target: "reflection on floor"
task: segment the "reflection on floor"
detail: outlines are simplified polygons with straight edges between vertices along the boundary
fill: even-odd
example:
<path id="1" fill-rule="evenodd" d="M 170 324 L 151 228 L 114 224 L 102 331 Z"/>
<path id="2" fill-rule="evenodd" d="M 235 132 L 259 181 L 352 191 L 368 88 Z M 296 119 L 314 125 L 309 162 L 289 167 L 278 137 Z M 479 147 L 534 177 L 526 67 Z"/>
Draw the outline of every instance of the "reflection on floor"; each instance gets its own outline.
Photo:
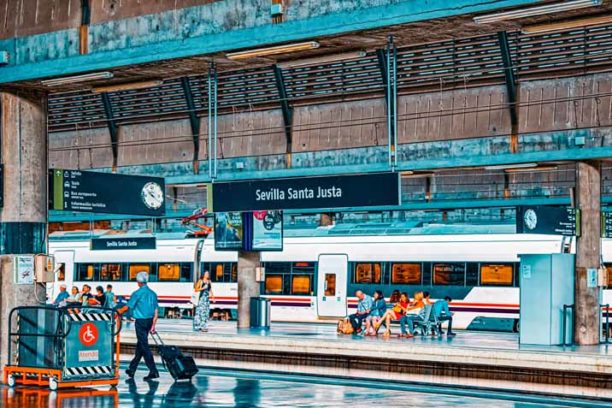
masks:
<path id="1" fill-rule="evenodd" d="M 140 408 L 159 407 L 169 408 L 174 407 L 344 407 L 386 406 L 390 407 L 413 406 L 441 407 L 456 406 L 485 407 L 555 407 L 559 406 L 590 407 L 608 406 L 609 402 L 573 399 L 554 399 L 525 394 L 525 395 L 462 389 L 427 387 L 406 384 L 365 381 L 357 383 L 353 380 L 298 376 L 283 376 L 255 373 L 202 370 L 192 382 L 173 382 L 170 376 L 160 368 L 162 374 L 159 381 L 143 382 L 144 371 L 137 372 L 136 380 L 122 381 L 115 390 L 62 390 L 55 393 L 45 389 L 20 388 L 10 389 L 4 386 L 0 387 L 1 407 L 95 407 L 99 408 L 122 407 L 136 407 Z"/>

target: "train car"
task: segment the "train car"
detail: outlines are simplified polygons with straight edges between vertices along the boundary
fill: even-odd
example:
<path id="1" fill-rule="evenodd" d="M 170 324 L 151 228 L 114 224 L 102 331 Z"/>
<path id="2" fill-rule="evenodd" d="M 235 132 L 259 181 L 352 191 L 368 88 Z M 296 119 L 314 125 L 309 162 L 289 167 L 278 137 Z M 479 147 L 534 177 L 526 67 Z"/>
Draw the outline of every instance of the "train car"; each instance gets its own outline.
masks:
<path id="1" fill-rule="evenodd" d="M 261 284 L 261 294 L 272 301 L 272 321 L 309 322 L 333 321 L 352 312 L 356 307 L 355 291 L 360 289 L 370 294 L 378 288 L 388 297 L 394 289 L 411 294 L 420 290 L 428 290 L 434 299 L 451 296 L 456 328 L 517 331 L 519 304 L 519 255 L 530 253 L 558 253 L 571 248 L 562 237 L 546 235 L 488 234 L 462 234 L 456 235 L 335 236 L 299 237 L 285 237 L 283 251 L 262 253 L 261 258 L 265 271 L 265 280 Z M 150 286 L 158 293 L 163 314 L 167 317 L 189 316 L 192 308 L 193 283 L 200 271 L 209 270 L 213 281 L 212 313 L 221 318 L 235 317 L 237 301 L 237 252 L 215 252 L 213 238 L 191 239 L 179 234 L 157 234 L 157 249 L 151 250 L 91 251 L 89 237 L 66 233 L 56 233 L 51 235 L 50 250 L 60 267 L 57 282 L 49 286 L 49 297 L 53 298 L 60 284 L 81 286 L 86 283 L 93 287 L 112 284 L 116 295 L 127 297 L 135 288 L 134 280 L 137 272 L 146 271 L 152 276 Z M 612 261 L 612 242 L 604 240 L 603 250 L 606 261 Z M 612 301 L 609 290 L 605 290 L 604 303 Z"/>

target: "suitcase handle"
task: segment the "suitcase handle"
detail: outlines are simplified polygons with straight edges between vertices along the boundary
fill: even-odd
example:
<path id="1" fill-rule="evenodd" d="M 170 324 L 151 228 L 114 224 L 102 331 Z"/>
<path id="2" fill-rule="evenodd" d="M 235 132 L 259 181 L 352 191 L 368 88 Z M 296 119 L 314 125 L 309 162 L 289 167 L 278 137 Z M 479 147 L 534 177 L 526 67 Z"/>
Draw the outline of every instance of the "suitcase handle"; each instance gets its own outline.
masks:
<path id="1" fill-rule="evenodd" d="M 159 334 L 157 331 L 153 331 L 155 332 L 150 332 L 150 334 L 154 341 L 156 345 L 164 345 L 164 343 Z"/>

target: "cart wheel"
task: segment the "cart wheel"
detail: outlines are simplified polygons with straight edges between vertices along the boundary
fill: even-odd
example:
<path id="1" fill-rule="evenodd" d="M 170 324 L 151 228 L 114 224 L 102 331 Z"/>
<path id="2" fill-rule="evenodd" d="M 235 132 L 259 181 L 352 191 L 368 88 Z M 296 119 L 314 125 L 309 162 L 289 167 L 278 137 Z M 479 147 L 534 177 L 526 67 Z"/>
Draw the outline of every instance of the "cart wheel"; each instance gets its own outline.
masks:
<path id="1" fill-rule="evenodd" d="M 58 383 L 56 378 L 54 377 L 50 377 L 49 380 L 49 389 L 52 391 L 56 391 L 58 388 Z"/>
<path id="2" fill-rule="evenodd" d="M 16 379 L 14 375 L 10 374 L 8 377 L 7 381 L 7 385 L 12 388 L 13 387 L 14 387 L 16 383 Z"/>

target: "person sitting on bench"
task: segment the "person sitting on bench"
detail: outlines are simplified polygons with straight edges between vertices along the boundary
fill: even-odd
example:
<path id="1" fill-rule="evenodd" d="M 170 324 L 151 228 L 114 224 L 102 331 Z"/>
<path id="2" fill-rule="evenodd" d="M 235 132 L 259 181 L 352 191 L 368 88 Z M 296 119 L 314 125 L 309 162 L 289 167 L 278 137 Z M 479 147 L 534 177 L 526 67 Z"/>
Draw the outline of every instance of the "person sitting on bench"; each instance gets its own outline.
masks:
<path id="1" fill-rule="evenodd" d="M 452 332 L 452 320 L 453 322 L 452 314 L 449 309 L 449 303 L 453 301 L 450 296 L 445 296 L 444 300 L 439 300 L 434 303 L 432 313 L 434 313 L 437 318 L 440 322 L 448 321 L 447 337 L 452 337 L 456 335 L 456 334 Z"/>
<path id="2" fill-rule="evenodd" d="M 362 329 L 361 327 L 363 322 L 368 316 L 371 310 L 373 303 L 373 299 L 370 295 L 364 294 L 361 290 L 357 290 L 355 294 L 358 299 L 357 312 L 348 316 L 350 322 L 356 334 L 361 333 Z"/>

